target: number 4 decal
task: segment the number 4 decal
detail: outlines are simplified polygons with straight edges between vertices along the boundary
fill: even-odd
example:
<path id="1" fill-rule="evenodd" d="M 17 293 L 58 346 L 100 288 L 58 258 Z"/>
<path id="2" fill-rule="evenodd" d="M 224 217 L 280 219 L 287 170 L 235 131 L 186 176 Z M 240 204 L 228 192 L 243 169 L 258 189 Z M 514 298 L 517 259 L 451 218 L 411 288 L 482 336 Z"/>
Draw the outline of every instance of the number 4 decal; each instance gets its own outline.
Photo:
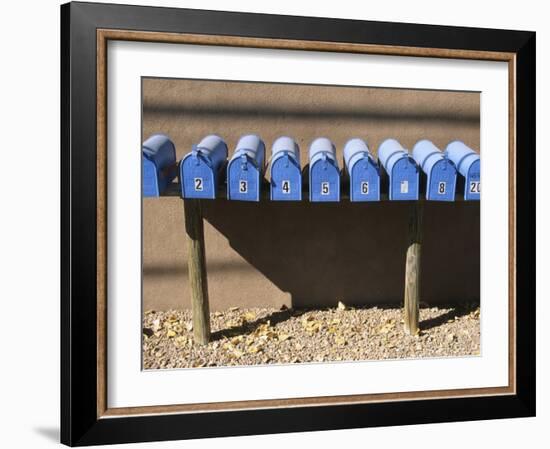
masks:
<path id="1" fill-rule="evenodd" d="M 288 180 L 283 180 L 282 182 L 282 186 L 281 188 L 283 193 L 286 194 L 290 194 L 291 192 L 290 181 Z"/>

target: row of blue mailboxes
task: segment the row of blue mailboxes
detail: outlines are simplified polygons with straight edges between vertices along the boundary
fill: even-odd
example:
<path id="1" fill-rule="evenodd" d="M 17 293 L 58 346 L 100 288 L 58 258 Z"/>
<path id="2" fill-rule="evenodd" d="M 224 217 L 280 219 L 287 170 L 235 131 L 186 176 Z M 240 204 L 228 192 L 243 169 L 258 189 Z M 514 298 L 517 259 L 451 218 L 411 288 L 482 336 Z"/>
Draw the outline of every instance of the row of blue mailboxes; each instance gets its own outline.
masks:
<path id="1" fill-rule="evenodd" d="M 349 176 L 350 201 L 380 201 L 380 185 L 381 165 L 387 174 L 388 184 L 388 196 L 390 200 L 418 200 L 420 195 L 420 184 L 424 182 L 426 199 L 440 201 L 454 201 L 457 187 L 464 188 L 464 200 L 480 200 L 480 156 L 461 141 L 452 141 L 443 152 L 427 139 L 417 142 L 410 153 L 395 139 L 384 140 L 378 150 L 378 161 L 375 160 L 364 140 L 355 138 L 346 143 L 343 150 L 345 167 Z M 265 167 L 265 143 L 256 135 L 247 135 L 240 138 L 233 155 L 227 164 L 228 148 L 222 138 L 216 135 L 210 135 L 201 140 L 177 165 L 174 143 L 164 134 L 155 134 L 147 139 L 142 146 L 143 196 L 159 196 L 179 173 L 182 198 L 215 199 L 223 174 L 227 177 L 227 198 L 231 200 L 259 201 Z M 278 201 L 298 201 L 302 199 L 302 170 L 300 166 L 299 147 L 291 137 L 279 137 L 273 144 L 269 163 L 271 199 Z M 309 201 L 340 201 L 341 175 L 334 145 L 329 139 L 322 137 L 314 140 L 309 147 Z"/>

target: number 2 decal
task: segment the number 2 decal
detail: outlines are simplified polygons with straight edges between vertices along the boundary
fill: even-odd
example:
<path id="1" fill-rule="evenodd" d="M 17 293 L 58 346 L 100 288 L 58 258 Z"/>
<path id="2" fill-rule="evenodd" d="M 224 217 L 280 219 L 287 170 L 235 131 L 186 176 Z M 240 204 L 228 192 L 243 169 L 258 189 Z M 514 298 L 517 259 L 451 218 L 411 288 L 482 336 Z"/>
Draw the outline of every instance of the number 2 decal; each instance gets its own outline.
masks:
<path id="1" fill-rule="evenodd" d="M 203 191 L 203 179 L 201 178 L 194 178 L 194 185 L 195 191 Z"/>
<path id="2" fill-rule="evenodd" d="M 474 181 L 470 182 L 470 188 L 469 192 L 472 193 L 476 194 L 480 194 L 480 181 Z"/>

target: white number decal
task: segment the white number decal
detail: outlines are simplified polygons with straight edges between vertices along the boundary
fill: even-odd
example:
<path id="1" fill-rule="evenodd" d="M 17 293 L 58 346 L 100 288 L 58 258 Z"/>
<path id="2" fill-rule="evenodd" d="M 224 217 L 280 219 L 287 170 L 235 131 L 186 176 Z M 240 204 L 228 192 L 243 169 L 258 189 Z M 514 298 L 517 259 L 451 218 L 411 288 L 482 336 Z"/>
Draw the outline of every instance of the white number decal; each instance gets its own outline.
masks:
<path id="1" fill-rule="evenodd" d="M 362 182 L 361 185 L 361 194 L 363 194 L 367 195 L 369 192 L 369 183 L 367 182 Z"/>
<path id="2" fill-rule="evenodd" d="M 321 194 L 324 195 L 329 195 L 330 191 L 329 186 L 329 182 L 322 182 L 321 185 Z"/>
<path id="3" fill-rule="evenodd" d="M 404 193 L 404 194 L 408 193 L 409 189 L 408 180 L 403 180 L 405 181 L 401 181 L 400 188 L 400 193 Z"/>
<path id="4" fill-rule="evenodd" d="M 446 192 L 446 182 L 439 182 L 438 185 L 438 193 L 441 194 L 445 194 Z"/>
<path id="5" fill-rule="evenodd" d="M 285 194 L 290 194 L 291 192 L 290 181 L 288 180 L 283 180 L 282 183 L 282 192 Z"/>
<path id="6" fill-rule="evenodd" d="M 203 191 L 203 179 L 201 178 L 194 178 L 194 186 L 196 191 Z"/>
<path id="7" fill-rule="evenodd" d="M 470 182 L 470 193 L 475 193 L 480 194 L 480 181 L 473 181 L 475 182 Z"/>
<path id="8" fill-rule="evenodd" d="M 248 184 L 246 180 L 240 180 L 239 183 L 239 192 L 242 193 L 247 193 L 248 189 Z"/>

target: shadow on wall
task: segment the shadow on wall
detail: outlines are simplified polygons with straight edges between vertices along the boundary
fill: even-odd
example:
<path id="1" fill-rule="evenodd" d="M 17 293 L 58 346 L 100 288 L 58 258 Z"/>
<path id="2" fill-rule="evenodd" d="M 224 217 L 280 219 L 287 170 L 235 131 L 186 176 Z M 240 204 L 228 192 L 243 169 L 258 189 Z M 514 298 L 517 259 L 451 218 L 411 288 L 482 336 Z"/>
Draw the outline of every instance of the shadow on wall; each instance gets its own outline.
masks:
<path id="1" fill-rule="evenodd" d="M 204 218 L 228 239 L 230 246 L 281 290 L 290 293 L 292 306 L 298 308 L 305 307 L 334 306 L 339 301 L 349 304 L 395 303 L 403 299 L 405 256 L 407 244 L 408 204 L 395 202 L 360 204 L 345 202 L 332 204 L 263 202 L 259 204 L 221 201 L 204 202 Z M 456 202 L 452 203 L 426 203 L 424 210 L 424 237 L 421 294 L 422 300 L 428 303 L 450 303 L 479 299 L 480 262 L 479 203 Z"/>

